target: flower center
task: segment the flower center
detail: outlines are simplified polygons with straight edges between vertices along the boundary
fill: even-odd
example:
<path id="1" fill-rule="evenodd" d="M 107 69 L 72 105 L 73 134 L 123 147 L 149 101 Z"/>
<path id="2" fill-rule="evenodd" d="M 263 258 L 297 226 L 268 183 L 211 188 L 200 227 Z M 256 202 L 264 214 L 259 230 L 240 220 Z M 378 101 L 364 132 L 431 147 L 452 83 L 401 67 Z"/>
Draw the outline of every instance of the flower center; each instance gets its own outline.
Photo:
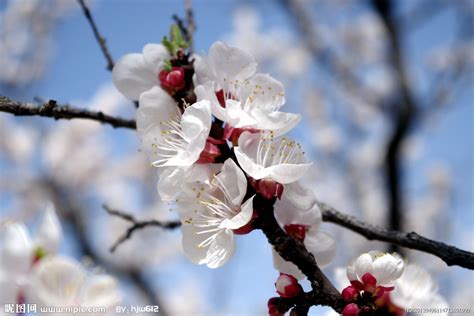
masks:
<path id="1" fill-rule="evenodd" d="M 265 167 L 282 164 L 290 164 L 297 163 L 304 157 L 304 153 L 300 144 L 296 142 L 285 137 L 280 139 L 274 140 L 274 133 L 270 131 L 267 138 L 263 132 L 258 145 L 256 163 Z"/>
<path id="2" fill-rule="evenodd" d="M 180 123 L 181 119 L 181 115 L 179 113 L 175 118 L 167 121 L 160 121 L 160 127 L 161 129 L 160 134 L 161 138 L 154 138 L 155 142 L 151 146 L 158 151 L 155 153 L 162 158 L 155 161 L 153 165 L 157 167 L 163 166 L 168 160 L 175 156 L 180 152 L 186 150 L 188 143 L 183 135 Z"/>

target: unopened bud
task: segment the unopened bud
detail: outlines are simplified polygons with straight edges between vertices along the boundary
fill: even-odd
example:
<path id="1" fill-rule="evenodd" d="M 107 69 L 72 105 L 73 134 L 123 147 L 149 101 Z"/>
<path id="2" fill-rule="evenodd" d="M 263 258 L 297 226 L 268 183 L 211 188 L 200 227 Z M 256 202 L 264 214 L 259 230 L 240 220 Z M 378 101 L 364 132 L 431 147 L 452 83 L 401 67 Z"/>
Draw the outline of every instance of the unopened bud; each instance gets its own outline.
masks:
<path id="1" fill-rule="evenodd" d="M 276 302 L 278 298 L 273 297 L 275 298 L 270 298 L 267 304 L 268 308 L 268 312 L 269 316 L 283 316 L 284 314 L 279 312 L 278 309 Z"/>
<path id="2" fill-rule="evenodd" d="M 170 93 L 173 93 L 183 88 L 185 83 L 184 79 L 185 75 L 183 67 L 173 67 L 170 71 L 162 70 L 159 74 L 158 78 L 163 89 Z"/>
<path id="3" fill-rule="evenodd" d="M 349 302 L 355 301 L 358 295 L 359 295 L 359 292 L 355 287 L 351 286 L 347 286 L 342 292 L 342 296 L 344 300 L 344 301 Z"/>
<path id="4" fill-rule="evenodd" d="M 343 311 L 342 315 L 345 316 L 358 316 L 360 311 L 359 307 L 355 303 L 351 303 L 351 304 L 346 305 Z"/>
<path id="5" fill-rule="evenodd" d="M 280 275 L 277 280 L 275 284 L 276 289 L 278 294 L 282 297 L 293 297 L 297 295 L 298 295 L 302 288 L 297 279 L 291 275 L 282 273 L 280 273 Z"/>

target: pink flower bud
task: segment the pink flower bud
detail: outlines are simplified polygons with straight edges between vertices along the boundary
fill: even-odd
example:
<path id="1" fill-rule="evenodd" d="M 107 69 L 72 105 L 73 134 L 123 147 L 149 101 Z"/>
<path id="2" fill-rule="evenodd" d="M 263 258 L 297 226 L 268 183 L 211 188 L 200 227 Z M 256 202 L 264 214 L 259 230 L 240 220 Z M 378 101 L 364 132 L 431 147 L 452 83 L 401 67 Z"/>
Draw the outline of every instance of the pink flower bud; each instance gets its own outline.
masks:
<path id="1" fill-rule="evenodd" d="M 297 279 L 291 275 L 282 273 L 280 273 L 280 275 L 277 280 L 275 284 L 276 289 L 278 294 L 282 297 L 293 297 L 297 295 L 302 289 L 300 284 L 299 284 Z"/>
<path id="2" fill-rule="evenodd" d="M 289 224 L 291 225 L 286 225 L 285 224 L 284 229 L 287 234 L 293 238 L 303 242 L 305 238 L 305 235 L 310 226 L 306 225 L 294 224 Z"/>
<path id="3" fill-rule="evenodd" d="M 183 67 L 173 67 L 171 71 L 163 70 L 160 72 L 158 78 L 163 89 L 170 93 L 174 93 L 174 92 L 183 88 L 185 83 L 184 79 L 185 75 Z"/>
<path id="4" fill-rule="evenodd" d="M 358 316 L 360 311 L 359 307 L 355 303 L 351 303 L 351 304 L 346 305 L 343 311 L 342 315 L 345 316 Z"/>
<path id="5" fill-rule="evenodd" d="M 276 302 L 277 298 L 273 297 L 275 298 L 270 298 L 267 304 L 268 308 L 268 312 L 269 316 L 283 316 L 284 314 L 279 312 L 277 307 Z"/>
<path id="6" fill-rule="evenodd" d="M 347 286 L 342 292 L 342 296 L 344 300 L 344 301 L 348 302 L 355 301 L 358 295 L 359 295 L 359 291 L 353 286 Z"/>

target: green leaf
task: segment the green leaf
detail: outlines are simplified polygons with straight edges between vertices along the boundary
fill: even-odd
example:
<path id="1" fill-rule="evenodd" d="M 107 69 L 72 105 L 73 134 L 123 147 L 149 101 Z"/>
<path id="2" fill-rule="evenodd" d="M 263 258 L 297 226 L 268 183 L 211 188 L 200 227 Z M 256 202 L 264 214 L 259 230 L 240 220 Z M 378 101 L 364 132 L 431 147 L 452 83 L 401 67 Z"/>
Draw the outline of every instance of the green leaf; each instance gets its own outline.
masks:
<path id="1" fill-rule="evenodd" d="M 165 35 L 164 37 L 163 35 L 162 43 L 167 49 L 171 55 L 172 53 L 173 55 L 172 46 L 170 42 Z"/>
<path id="2" fill-rule="evenodd" d="M 165 60 L 163 64 L 163 69 L 166 71 L 171 71 L 172 69 L 172 65 L 170 61 L 171 60 Z"/>

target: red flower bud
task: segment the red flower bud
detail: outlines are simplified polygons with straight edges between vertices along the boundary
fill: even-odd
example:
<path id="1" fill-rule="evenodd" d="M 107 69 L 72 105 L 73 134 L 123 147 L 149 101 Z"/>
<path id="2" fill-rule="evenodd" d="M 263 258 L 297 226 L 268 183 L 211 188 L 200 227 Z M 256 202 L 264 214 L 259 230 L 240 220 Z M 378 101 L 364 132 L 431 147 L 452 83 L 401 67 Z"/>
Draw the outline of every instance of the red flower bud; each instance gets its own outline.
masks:
<path id="1" fill-rule="evenodd" d="M 343 311 L 342 315 L 345 316 L 358 316 L 360 311 L 359 307 L 355 303 L 351 303 L 351 304 L 346 305 Z"/>
<path id="2" fill-rule="evenodd" d="M 349 302 L 355 301 L 358 295 L 359 295 L 359 291 L 353 286 L 347 286 L 342 292 L 342 296 L 344 300 L 344 301 Z"/>
<path id="3" fill-rule="evenodd" d="M 297 295 L 302 289 L 300 284 L 299 284 L 297 279 L 291 275 L 280 273 L 280 275 L 277 280 L 275 284 L 276 289 L 278 294 L 282 297 L 293 297 Z"/>
<path id="4" fill-rule="evenodd" d="M 185 83 L 184 78 L 185 76 L 184 69 L 180 67 L 173 67 L 171 71 L 163 70 L 160 72 L 158 78 L 163 89 L 170 93 L 173 93 L 183 88 Z"/>
<path id="5" fill-rule="evenodd" d="M 269 316 L 283 316 L 284 314 L 279 312 L 277 307 L 276 302 L 277 298 L 273 297 L 275 298 L 270 298 L 267 304 L 268 308 L 268 312 Z"/>

